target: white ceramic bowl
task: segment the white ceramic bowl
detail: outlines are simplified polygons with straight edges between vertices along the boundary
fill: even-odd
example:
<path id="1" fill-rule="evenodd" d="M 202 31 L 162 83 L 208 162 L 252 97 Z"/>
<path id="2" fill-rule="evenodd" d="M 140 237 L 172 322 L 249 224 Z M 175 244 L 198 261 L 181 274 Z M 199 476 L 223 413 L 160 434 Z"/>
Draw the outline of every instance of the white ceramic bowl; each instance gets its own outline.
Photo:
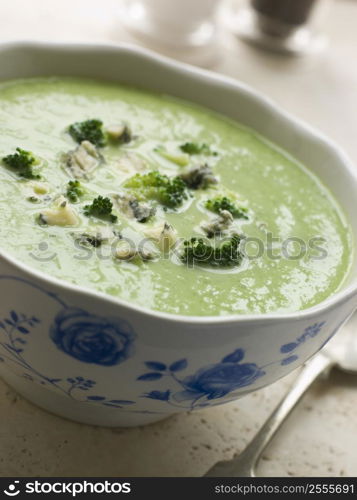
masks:
<path id="1" fill-rule="evenodd" d="M 111 426 L 129 426 L 145 424 L 159 420 L 177 412 L 212 406 L 233 400 L 275 381 L 300 365 L 323 346 L 356 307 L 357 276 L 355 263 L 349 281 L 340 292 L 315 307 L 292 314 L 274 314 L 254 316 L 196 317 L 177 316 L 150 311 L 111 297 L 62 282 L 28 267 L 2 251 L 0 263 L 0 369 L 2 377 L 21 394 L 41 407 L 68 418 L 87 423 Z M 273 103 L 242 84 L 228 78 L 182 65 L 144 50 L 126 46 L 47 45 L 22 43 L 0 46 L 0 79 L 46 75 L 66 75 L 96 77 L 144 87 L 190 100 L 224 114 L 254 129 L 289 152 L 316 172 L 332 190 L 347 214 L 357 235 L 357 220 L 355 216 L 357 189 L 356 171 L 343 153 L 325 137 L 278 109 Z"/>

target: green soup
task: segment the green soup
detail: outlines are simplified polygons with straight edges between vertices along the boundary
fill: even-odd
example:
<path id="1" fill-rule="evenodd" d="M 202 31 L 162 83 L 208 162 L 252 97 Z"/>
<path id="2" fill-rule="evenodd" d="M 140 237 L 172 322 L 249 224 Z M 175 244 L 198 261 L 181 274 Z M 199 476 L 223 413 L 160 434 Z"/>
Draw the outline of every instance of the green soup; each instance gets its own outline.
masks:
<path id="1" fill-rule="evenodd" d="M 352 251 L 351 233 L 343 213 L 328 190 L 315 175 L 288 155 L 252 131 L 210 111 L 173 98 L 108 83 L 68 78 L 40 78 L 3 83 L 0 87 L 0 191 L 1 246 L 21 261 L 56 278 L 102 292 L 139 306 L 169 313 L 187 315 L 219 315 L 281 312 L 288 313 L 313 306 L 338 290 L 348 274 Z M 91 132 L 101 133 L 98 144 Z M 20 151 L 15 154 L 16 147 L 32 153 L 27 155 Z M 100 120 L 95 122 L 79 123 L 92 119 Z"/>

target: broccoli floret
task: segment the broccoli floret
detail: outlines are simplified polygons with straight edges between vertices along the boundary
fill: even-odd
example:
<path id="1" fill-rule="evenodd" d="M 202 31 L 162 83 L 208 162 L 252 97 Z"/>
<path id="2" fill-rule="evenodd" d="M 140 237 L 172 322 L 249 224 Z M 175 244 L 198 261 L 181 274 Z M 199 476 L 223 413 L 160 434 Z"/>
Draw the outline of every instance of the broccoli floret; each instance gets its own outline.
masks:
<path id="1" fill-rule="evenodd" d="M 93 200 L 92 204 L 84 207 L 84 212 L 86 216 L 93 216 L 101 219 L 108 220 L 111 222 L 117 222 L 117 216 L 112 214 L 113 205 L 111 201 L 108 197 L 99 196 Z"/>
<path id="2" fill-rule="evenodd" d="M 136 174 L 125 183 L 124 187 L 132 189 L 138 197 L 155 200 L 166 207 L 175 208 L 182 204 L 182 203 L 187 197 L 186 186 L 182 179 L 178 177 L 171 178 L 157 171 L 152 171 L 145 174 Z"/>
<path id="3" fill-rule="evenodd" d="M 72 202 L 77 202 L 82 195 L 83 195 L 85 191 L 81 184 L 78 180 L 73 180 L 75 181 L 69 181 L 67 187 L 66 195 L 68 199 Z"/>
<path id="4" fill-rule="evenodd" d="M 216 247 L 206 242 L 201 238 L 192 238 L 184 242 L 184 249 L 181 257 L 181 261 L 191 266 L 197 263 L 214 267 L 231 267 L 240 265 L 243 257 L 242 253 L 239 247 L 241 239 L 239 235 L 235 234 L 227 241 Z"/>
<path id="5" fill-rule="evenodd" d="M 69 126 L 68 131 L 74 140 L 80 144 L 84 141 L 89 141 L 94 145 L 98 147 L 103 147 L 106 143 L 106 139 L 105 135 L 103 131 L 103 121 L 96 119 L 91 119 L 81 122 L 77 122 Z"/>
<path id="6" fill-rule="evenodd" d="M 234 218 L 239 218 L 248 219 L 247 213 L 247 209 L 244 207 L 237 207 L 232 200 L 225 196 L 220 197 L 215 197 L 217 198 L 206 200 L 205 207 L 209 210 L 215 213 L 219 214 L 223 211 L 229 211 Z"/>
<path id="7" fill-rule="evenodd" d="M 15 153 L 4 157 L 2 160 L 4 164 L 8 167 L 12 169 L 21 177 L 28 179 L 38 179 L 41 177 L 39 175 L 34 173 L 33 168 L 38 162 L 35 156 L 30 152 L 22 149 L 18 147 Z"/>
<path id="8" fill-rule="evenodd" d="M 190 155 L 197 155 L 216 156 L 219 154 L 216 152 L 211 150 L 211 148 L 205 143 L 200 144 L 191 142 L 186 142 L 180 146 L 181 151 Z"/>

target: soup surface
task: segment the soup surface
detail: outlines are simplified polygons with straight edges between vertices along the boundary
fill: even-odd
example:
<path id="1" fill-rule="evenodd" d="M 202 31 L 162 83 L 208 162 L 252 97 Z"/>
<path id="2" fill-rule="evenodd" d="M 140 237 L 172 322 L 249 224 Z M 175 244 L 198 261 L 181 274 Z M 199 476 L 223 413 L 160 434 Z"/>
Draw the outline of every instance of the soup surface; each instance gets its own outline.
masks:
<path id="1" fill-rule="evenodd" d="M 338 290 L 349 271 L 352 248 L 350 229 L 341 210 L 326 187 L 307 169 L 285 153 L 250 130 L 209 111 L 176 99 L 114 84 L 70 78 L 42 78 L 7 82 L 0 85 L 0 221 L 1 247 L 23 262 L 57 278 L 105 293 L 146 308 L 182 315 L 223 315 L 297 311 L 315 305 Z"/>

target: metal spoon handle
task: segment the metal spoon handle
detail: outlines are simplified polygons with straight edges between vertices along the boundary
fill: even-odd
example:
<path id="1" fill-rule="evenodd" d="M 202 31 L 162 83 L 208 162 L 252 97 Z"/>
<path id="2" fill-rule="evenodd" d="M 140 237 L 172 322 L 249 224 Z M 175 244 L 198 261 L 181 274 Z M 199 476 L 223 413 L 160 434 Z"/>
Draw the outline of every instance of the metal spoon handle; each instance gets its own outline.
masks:
<path id="1" fill-rule="evenodd" d="M 204 475 L 214 477 L 254 477 L 254 467 L 258 460 L 261 454 L 286 418 L 319 375 L 323 373 L 327 368 L 332 366 L 333 362 L 326 356 L 322 353 L 319 353 L 306 364 L 293 384 L 290 390 L 274 410 L 268 419 L 253 439 L 241 454 L 229 461 L 219 462 Z"/>

